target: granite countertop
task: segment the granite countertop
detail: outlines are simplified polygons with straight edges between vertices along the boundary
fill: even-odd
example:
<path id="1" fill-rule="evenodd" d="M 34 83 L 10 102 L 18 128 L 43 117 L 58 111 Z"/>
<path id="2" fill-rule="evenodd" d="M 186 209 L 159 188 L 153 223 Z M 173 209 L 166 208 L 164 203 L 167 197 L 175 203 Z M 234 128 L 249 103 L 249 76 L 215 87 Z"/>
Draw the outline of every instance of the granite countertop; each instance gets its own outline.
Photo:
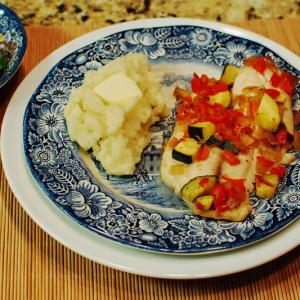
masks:
<path id="1" fill-rule="evenodd" d="M 50 25 L 53 24 L 75 25 L 86 24 L 92 24 L 102 26 L 137 19 L 156 17 L 185 17 L 207 19 L 228 22 L 257 19 L 300 17 L 300 0 L 234 0 L 230 1 L 222 0 L 209 0 L 205 1 L 197 0 L 63 0 L 3 0 L 2 2 L 13 9 L 20 17 L 25 25 L 38 24 Z"/>

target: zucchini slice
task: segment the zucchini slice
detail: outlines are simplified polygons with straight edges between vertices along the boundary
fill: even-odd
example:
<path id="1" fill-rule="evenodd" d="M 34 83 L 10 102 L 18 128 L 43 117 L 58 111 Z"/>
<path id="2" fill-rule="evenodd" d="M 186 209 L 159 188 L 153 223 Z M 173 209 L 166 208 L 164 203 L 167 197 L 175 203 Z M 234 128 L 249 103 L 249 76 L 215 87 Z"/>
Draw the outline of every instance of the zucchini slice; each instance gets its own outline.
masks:
<path id="1" fill-rule="evenodd" d="M 202 145 L 198 144 L 196 140 L 192 138 L 187 138 L 177 144 L 175 148 L 173 149 L 172 154 L 173 159 L 189 164 L 193 162 L 193 157 L 197 152 L 201 146 Z"/>
<path id="2" fill-rule="evenodd" d="M 188 125 L 188 132 L 190 137 L 198 141 L 200 140 L 204 140 L 205 141 L 209 139 L 212 136 L 216 129 L 214 124 L 211 122 L 207 121 L 205 122 L 199 122 L 192 124 Z"/>
<path id="3" fill-rule="evenodd" d="M 219 104 L 226 108 L 230 105 L 231 97 L 230 93 L 227 89 L 227 91 L 223 91 L 211 96 L 210 97 L 210 103 L 213 104 Z"/>
<path id="4" fill-rule="evenodd" d="M 222 142 L 219 147 L 223 150 L 228 150 L 235 154 L 238 154 L 239 153 L 239 149 L 237 147 L 227 140 L 226 140 Z"/>
<path id="5" fill-rule="evenodd" d="M 256 194 L 258 197 L 265 198 L 270 198 L 274 197 L 276 191 L 276 187 L 268 185 L 264 183 L 258 182 L 260 183 L 256 183 Z"/>
<path id="6" fill-rule="evenodd" d="M 275 194 L 279 182 L 279 178 L 278 175 L 274 174 L 264 174 L 266 175 L 256 177 L 256 195 L 263 198 L 272 198 Z"/>
<path id="7" fill-rule="evenodd" d="M 229 64 L 227 64 L 224 68 L 220 80 L 226 84 L 228 85 L 232 85 L 240 70 L 241 69 L 233 65 Z"/>
<path id="8" fill-rule="evenodd" d="M 209 210 L 211 208 L 215 197 L 210 195 L 205 195 L 207 196 L 203 196 L 196 198 L 195 202 L 196 209 L 199 208 L 197 209 Z"/>
<path id="9" fill-rule="evenodd" d="M 259 125 L 263 128 L 269 131 L 273 132 L 277 131 L 278 127 L 280 123 L 281 119 L 280 113 L 278 105 L 274 99 L 267 94 L 264 94 L 261 101 L 258 109 L 258 113 L 256 117 L 256 120 L 258 124 Z"/>
<path id="10" fill-rule="evenodd" d="M 181 196 L 185 201 L 192 202 L 202 195 L 208 190 L 212 188 L 215 184 L 217 180 L 217 176 L 199 176 L 197 177 L 192 179 L 181 188 L 180 194 Z M 200 183 L 203 179 L 204 180 L 204 184 L 200 184 Z"/>
<path id="11" fill-rule="evenodd" d="M 209 139 L 207 139 L 205 143 L 208 145 L 210 145 L 217 144 L 220 140 L 216 135 L 212 135 Z"/>

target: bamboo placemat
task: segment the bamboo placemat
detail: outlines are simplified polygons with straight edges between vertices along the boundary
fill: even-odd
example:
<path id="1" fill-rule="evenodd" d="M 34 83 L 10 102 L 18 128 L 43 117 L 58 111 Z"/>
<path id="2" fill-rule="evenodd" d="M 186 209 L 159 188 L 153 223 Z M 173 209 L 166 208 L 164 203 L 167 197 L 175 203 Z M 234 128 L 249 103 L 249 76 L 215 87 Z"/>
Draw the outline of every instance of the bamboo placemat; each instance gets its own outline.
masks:
<path id="1" fill-rule="evenodd" d="M 272 262 L 254 269 L 225 277 L 200 280 L 165 280 L 149 278 L 133 275 L 111 269 L 93 262 L 78 255 L 55 241 L 32 221 L 15 199 L 7 183 L 1 165 L 0 187 L 0 299 L 116 299 L 120 300 L 139 299 L 162 299 L 166 300 L 181 299 L 191 300 L 202 299 L 300 299 L 300 247 Z M 40 27 L 36 26 L 27 28 L 29 42 L 27 52 L 22 67 L 9 85 L 0 91 L 0 117 L 2 121 L 5 109 L 15 89 L 28 72 L 43 58 L 52 51 L 64 43 L 82 34 L 96 28 L 86 27 Z M 258 21 L 238 23 L 242 27 L 252 30 L 280 43 L 300 55 L 300 19 L 296 20 L 286 20 Z"/>

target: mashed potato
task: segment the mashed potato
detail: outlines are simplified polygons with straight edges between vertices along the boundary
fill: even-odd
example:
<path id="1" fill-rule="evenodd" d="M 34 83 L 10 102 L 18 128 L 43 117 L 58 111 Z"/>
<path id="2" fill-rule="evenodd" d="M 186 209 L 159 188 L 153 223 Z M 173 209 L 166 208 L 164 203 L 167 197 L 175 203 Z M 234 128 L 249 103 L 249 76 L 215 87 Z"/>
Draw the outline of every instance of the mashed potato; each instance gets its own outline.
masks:
<path id="1" fill-rule="evenodd" d="M 94 155 L 101 163 L 109 175 L 129 175 L 134 173 L 136 164 L 140 161 L 143 149 L 147 146 L 150 141 L 150 136 L 149 127 L 156 122 L 163 113 L 165 109 L 164 101 L 161 96 L 160 76 L 156 73 L 150 72 L 148 61 L 146 56 L 142 54 L 129 54 L 113 61 L 96 71 L 92 70 L 87 72 L 82 85 L 72 90 L 68 103 L 65 109 L 65 114 L 69 135 L 71 140 L 76 142 L 85 150 L 92 149 Z M 120 73 L 125 75 L 136 83 L 138 88 L 143 93 L 136 99 L 127 100 L 119 103 L 114 103 L 106 101 L 97 94 L 97 86 L 112 76 Z M 116 89 L 121 88 L 116 85 Z"/>

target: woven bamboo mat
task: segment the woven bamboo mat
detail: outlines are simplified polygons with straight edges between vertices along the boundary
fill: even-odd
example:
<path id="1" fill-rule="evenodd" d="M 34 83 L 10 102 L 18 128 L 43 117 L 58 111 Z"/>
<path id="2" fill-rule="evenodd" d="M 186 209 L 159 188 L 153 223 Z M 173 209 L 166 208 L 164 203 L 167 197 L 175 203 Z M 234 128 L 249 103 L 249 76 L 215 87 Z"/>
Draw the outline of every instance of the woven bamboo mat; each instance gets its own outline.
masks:
<path id="1" fill-rule="evenodd" d="M 252 270 L 220 278 L 200 280 L 180 281 L 155 279 L 132 275 L 111 269 L 88 260 L 67 249 L 47 235 L 42 229 L 38 227 L 24 211 L 13 196 L 0 165 L 0 299 L 116 299 L 120 300 L 139 299 L 160 299 L 164 300 L 183 299 L 187 300 L 206 299 L 300 299 L 300 247 L 272 262 Z M 4 89 L 0 90 L 0 117 L 2 121 L 5 109 L 15 89 L 28 72 L 42 59 L 55 49 L 64 43 L 82 34 L 96 28 L 86 27 L 27 27 L 29 43 L 27 53 L 22 67 L 9 85 Z M 290 49 L 300 55 L 300 20 L 291 20 L 254 21 L 237 24 L 243 27 L 264 35 Z"/>

